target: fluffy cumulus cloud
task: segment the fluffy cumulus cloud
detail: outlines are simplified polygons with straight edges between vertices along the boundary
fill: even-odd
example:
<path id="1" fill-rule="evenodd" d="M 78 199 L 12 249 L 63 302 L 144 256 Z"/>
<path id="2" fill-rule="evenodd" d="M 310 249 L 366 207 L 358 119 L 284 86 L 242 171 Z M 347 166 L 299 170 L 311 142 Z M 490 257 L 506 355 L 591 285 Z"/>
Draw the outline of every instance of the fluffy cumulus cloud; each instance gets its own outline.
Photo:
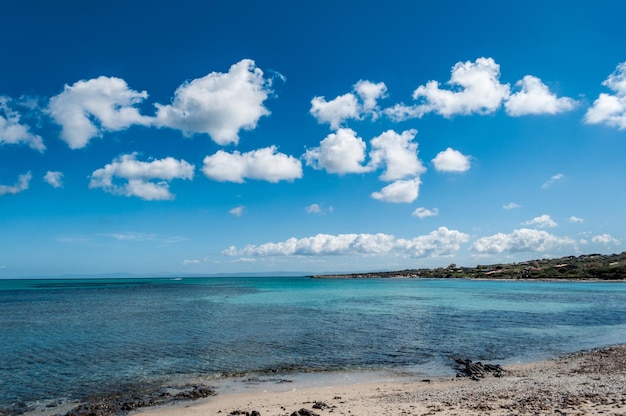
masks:
<path id="1" fill-rule="evenodd" d="M 70 86 L 66 85 L 63 92 L 51 98 L 48 107 L 49 114 L 61 128 L 61 138 L 73 149 L 84 148 L 92 138 L 101 136 L 104 131 L 114 131 L 123 130 L 135 124 L 144 125 L 149 125 L 153 120 L 149 117 L 141 115 L 136 106 L 149 96 L 146 91 L 140 92 L 130 89 L 125 81 L 119 78 L 101 76 L 94 79 L 79 81 Z"/>
<path id="2" fill-rule="evenodd" d="M 247 179 L 262 180 L 275 183 L 283 180 L 292 181 L 302 177 L 302 166 L 301 161 L 291 156 L 278 152 L 275 146 L 268 147 L 244 153 L 237 151 L 230 153 L 221 150 L 214 154 L 204 158 L 202 170 L 207 177 L 217 181 L 243 183 Z"/>
<path id="3" fill-rule="evenodd" d="M 326 138 L 321 141 L 319 147 L 308 149 L 303 156 L 307 165 L 317 169 L 323 169 L 330 173 L 341 174 L 370 172 L 372 168 L 363 164 L 366 157 L 366 144 L 363 139 L 357 136 L 354 130 L 347 128 L 341 128 L 337 132 L 329 134 Z"/>
<path id="4" fill-rule="evenodd" d="M 552 220 L 550 216 L 546 214 L 542 215 L 534 218 L 523 223 L 521 225 L 531 226 L 539 228 L 553 228 L 559 226 L 556 222 Z"/>
<path id="5" fill-rule="evenodd" d="M 567 97 L 558 98 L 539 78 L 528 75 L 514 85 L 522 89 L 511 95 L 505 103 L 505 109 L 508 114 L 512 116 L 532 115 L 541 114 L 555 114 L 565 112 L 574 109 L 576 105 L 576 101 Z"/>
<path id="6" fill-rule="evenodd" d="M 383 166 L 387 167 L 380 178 L 385 181 L 393 181 L 412 176 L 418 176 L 427 171 L 418 157 L 418 144 L 413 141 L 418 131 L 413 129 L 404 131 L 400 134 L 392 130 L 388 130 L 379 136 L 371 140 L 370 163 L 373 169 Z"/>
<path id="7" fill-rule="evenodd" d="M 616 69 L 602 84 L 612 90 L 614 94 L 601 93 L 586 113 L 584 119 L 587 124 L 606 124 L 609 126 L 618 128 L 620 130 L 626 130 L 626 61 L 618 65 Z"/>
<path id="8" fill-rule="evenodd" d="M 449 88 L 442 88 L 438 81 L 430 81 L 416 89 L 413 94 L 413 99 L 419 101 L 413 105 L 398 104 L 382 111 L 393 121 L 401 121 L 413 118 L 420 118 L 429 113 L 435 113 L 448 118 L 456 115 L 489 114 L 496 112 L 503 104 L 508 115 L 515 116 L 534 114 L 556 114 L 574 109 L 578 102 L 568 97 L 557 97 L 538 77 L 527 75 L 515 84 L 519 91 L 511 95 L 510 84 L 501 84 L 500 79 L 500 67 L 493 58 L 480 57 L 474 61 L 459 62 L 452 68 L 451 77 L 448 82 Z"/>
<path id="9" fill-rule="evenodd" d="M 464 155 L 460 152 L 451 148 L 447 148 L 446 150 L 439 153 L 436 156 L 432 161 L 437 171 L 442 172 L 452 172 L 456 173 L 465 172 L 469 170 L 471 166 L 471 157 Z"/>
<path id="10" fill-rule="evenodd" d="M 601 234 L 603 235 L 599 235 L 592 237 L 592 242 L 594 243 L 605 244 L 607 245 L 612 244 L 617 245 L 621 242 L 609 234 Z"/>
<path id="11" fill-rule="evenodd" d="M 399 239 L 389 234 L 341 234 L 337 235 L 321 234 L 300 239 L 292 238 L 282 242 L 260 244 L 262 245 L 249 245 L 241 249 L 232 246 L 222 253 L 231 256 L 292 256 L 297 255 L 306 256 L 349 255 L 378 255 L 391 254 L 415 257 L 428 257 L 449 256 L 460 250 L 460 245 L 470 240 L 468 235 L 458 231 L 441 227 L 427 235 L 419 236 L 412 239 Z"/>
<path id="12" fill-rule="evenodd" d="M 135 196 L 145 200 L 170 200 L 174 198 L 169 189 L 169 181 L 176 179 L 193 179 L 195 167 L 184 160 L 177 160 L 171 157 L 144 162 L 136 159 L 137 153 L 123 155 L 117 158 L 111 163 L 102 168 L 92 172 L 89 188 L 101 188 L 105 191 L 116 195 Z"/>
<path id="13" fill-rule="evenodd" d="M 367 116 L 377 119 L 380 110 L 377 103 L 379 99 L 385 96 L 387 89 L 384 83 L 374 83 L 364 80 L 360 80 L 353 88 L 353 92 L 347 93 L 328 101 L 322 96 L 317 96 L 312 99 L 310 113 L 317 119 L 319 123 L 328 123 L 333 130 L 339 129 L 344 122 L 348 120 L 360 120 Z"/>
<path id="14" fill-rule="evenodd" d="M 411 203 L 417 199 L 419 195 L 419 188 L 421 184 L 420 178 L 414 178 L 412 179 L 396 181 L 386 186 L 379 191 L 371 193 L 371 197 L 375 199 L 387 202 L 400 203 Z"/>
<path id="15" fill-rule="evenodd" d="M 48 171 L 43 178 L 45 182 L 55 188 L 59 188 L 63 186 L 62 180 L 64 176 L 62 172 L 54 171 Z"/>
<path id="16" fill-rule="evenodd" d="M 213 72 L 201 78 L 195 79 L 182 85 L 176 90 L 172 103 L 167 105 L 156 104 L 157 112 L 155 123 L 158 126 L 180 129 L 187 135 L 191 135 L 195 133 L 206 133 L 219 145 L 238 144 L 240 130 L 250 130 L 256 128 L 259 118 L 271 114 L 263 104 L 272 91 L 272 79 L 265 78 L 262 70 L 256 67 L 255 62 L 249 59 L 245 59 L 231 66 L 228 73 Z"/>
<path id="17" fill-rule="evenodd" d="M 9 144 L 24 144 L 42 153 L 46 148 L 41 137 L 31 132 L 29 126 L 22 123 L 20 113 L 10 106 L 12 100 L 8 97 L 0 96 L 0 145 Z"/>
<path id="18" fill-rule="evenodd" d="M 411 106 L 407 106 L 400 104 L 384 111 L 391 118 L 397 121 L 420 117 L 428 113 L 434 112 L 445 117 L 451 117 L 455 115 L 488 114 L 495 112 L 510 95 L 510 84 L 501 84 L 499 80 L 500 76 L 500 66 L 491 58 L 482 57 L 474 61 L 459 62 L 452 68 L 451 77 L 448 82 L 450 89 L 441 88 L 438 81 L 430 81 L 425 85 L 420 86 L 413 92 L 413 99 L 418 100 L 418 104 Z"/>
<path id="19" fill-rule="evenodd" d="M 423 207 L 419 207 L 413 211 L 412 216 L 418 217 L 419 219 L 423 219 L 429 217 L 438 216 L 439 212 L 438 208 L 430 209 L 425 208 Z"/>
<path id="20" fill-rule="evenodd" d="M 17 182 L 13 185 L 0 185 L 0 196 L 8 194 L 17 194 L 26 190 L 29 188 L 29 184 L 32 177 L 31 171 L 24 174 L 19 175 Z"/>
<path id="21" fill-rule="evenodd" d="M 499 254 L 505 252 L 515 253 L 516 252 L 542 252 L 561 247 L 565 245 L 571 245 L 575 242 L 569 238 L 559 237 L 542 230 L 530 229 L 523 228 L 515 231 L 509 234 L 500 233 L 490 236 L 481 238 L 474 242 L 471 249 L 478 254 Z"/>

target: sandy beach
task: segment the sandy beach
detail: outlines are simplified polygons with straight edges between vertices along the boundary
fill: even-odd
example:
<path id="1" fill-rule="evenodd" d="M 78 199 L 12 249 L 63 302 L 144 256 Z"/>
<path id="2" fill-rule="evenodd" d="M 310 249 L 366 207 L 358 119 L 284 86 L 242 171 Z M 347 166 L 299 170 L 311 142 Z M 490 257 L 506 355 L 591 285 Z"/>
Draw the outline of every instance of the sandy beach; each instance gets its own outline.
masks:
<path id="1" fill-rule="evenodd" d="M 345 385 L 318 386 L 286 391 L 258 390 L 247 392 L 218 392 L 215 396 L 197 401 L 143 409 L 132 414 L 145 416 L 248 415 L 272 416 L 339 415 L 565 415 L 626 415 L 626 344 L 608 348 L 582 352 L 564 356 L 543 362 L 503 367 L 502 375 L 496 378 L 491 372 L 475 381 L 467 377 L 443 377 L 426 380 L 408 380 L 402 379 L 378 382 L 361 382 Z"/>

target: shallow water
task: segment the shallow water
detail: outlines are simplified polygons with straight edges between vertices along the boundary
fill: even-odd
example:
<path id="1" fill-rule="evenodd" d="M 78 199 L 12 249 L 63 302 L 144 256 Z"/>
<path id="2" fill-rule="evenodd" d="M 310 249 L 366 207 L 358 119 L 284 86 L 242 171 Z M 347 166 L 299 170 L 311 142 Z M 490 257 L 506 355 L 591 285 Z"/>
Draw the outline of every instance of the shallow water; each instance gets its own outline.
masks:
<path id="1" fill-rule="evenodd" d="M 210 379 L 225 374 L 271 371 L 374 370 L 389 368 L 440 375 L 450 371 L 449 355 L 502 363 L 538 360 L 566 352 L 626 342 L 626 283 L 488 281 L 399 279 L 348 280 L 269 277 L 257 278 L 57 280 L 0 280 L 0 408 L 14 413 L 28 409 L 28 405 L 71 400 L 83 400 L 91 396 L 190 379 Z"/>

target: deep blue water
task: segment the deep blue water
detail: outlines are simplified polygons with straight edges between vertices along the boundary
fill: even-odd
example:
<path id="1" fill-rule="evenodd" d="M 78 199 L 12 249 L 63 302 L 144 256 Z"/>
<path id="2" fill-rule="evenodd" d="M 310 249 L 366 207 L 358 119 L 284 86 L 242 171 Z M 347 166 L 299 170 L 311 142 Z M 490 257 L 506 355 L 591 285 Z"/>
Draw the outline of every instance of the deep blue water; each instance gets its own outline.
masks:
<path id="1" fill-rule="evenodd" d="M 227 374 L 274 369 L 288 371 L 373 369 L 392 368 L 444 373 L 449 370 L 449 355 L 499 362 L 530 361 L 588 348 L 626 342 L 626 283 L 493 281 L 400 279 L 320 280 L 301 277 L 260 278 L 56 280 L 0 280 L 0 409 L 24 409 L 23 404 L 60 400 L 77 400 L 139 386 L 201 377 L 205 379 Z"/>

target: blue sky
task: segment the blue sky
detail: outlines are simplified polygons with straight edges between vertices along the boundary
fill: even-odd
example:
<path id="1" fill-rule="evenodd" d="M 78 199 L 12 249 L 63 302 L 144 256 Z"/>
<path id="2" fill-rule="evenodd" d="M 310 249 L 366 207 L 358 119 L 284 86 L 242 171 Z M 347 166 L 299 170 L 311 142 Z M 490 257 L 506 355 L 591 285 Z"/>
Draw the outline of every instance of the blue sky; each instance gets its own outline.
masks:
<path id="1" fill-rule="evenodd" d="M 620 252 L 626 250 L 626 163 L 626 27 L 623 23 L 624 2 L 368 1 L 269 2 L 113 1 L 78 6 L 73 2 L 22 1 L 4 5 L 0 14 L 3 60 L 0 70 L 0 277 L 114 273 L 203 273 L 297 271 L 353 271 L 482 264 L 578 254 Z"/>

